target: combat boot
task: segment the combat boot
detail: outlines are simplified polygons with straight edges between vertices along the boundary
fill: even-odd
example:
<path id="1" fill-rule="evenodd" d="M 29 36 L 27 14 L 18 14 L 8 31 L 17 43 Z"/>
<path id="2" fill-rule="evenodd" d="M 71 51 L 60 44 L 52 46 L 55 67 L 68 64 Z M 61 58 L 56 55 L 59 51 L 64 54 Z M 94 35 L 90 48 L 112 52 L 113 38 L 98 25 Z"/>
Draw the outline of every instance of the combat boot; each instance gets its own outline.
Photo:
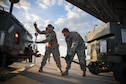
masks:
<path id="1" fill-rule="evenodd" d="M 68 70 L 67 70 L 63 73 L 61 74 L 64 76 L 68 75 Z"/>
<path id="2" fill-rule="evenodd" d="M 43 68 L 40 67 L 39 72 L 43 72 Z"/>
<path id="3" fill-rule="evenodd" d="M 83 71 L 82 77 L 86 76 L 86 71 Z"/>

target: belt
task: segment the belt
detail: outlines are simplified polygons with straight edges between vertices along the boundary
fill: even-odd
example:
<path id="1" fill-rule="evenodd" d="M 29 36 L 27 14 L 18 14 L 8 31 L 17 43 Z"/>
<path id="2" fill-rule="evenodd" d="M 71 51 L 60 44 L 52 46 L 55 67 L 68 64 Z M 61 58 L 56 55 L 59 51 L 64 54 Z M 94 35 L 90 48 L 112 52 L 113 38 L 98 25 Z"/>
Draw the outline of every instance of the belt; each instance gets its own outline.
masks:
<path id="1" fill-rule="evenodd" d="M 55 46 L 59 46 L 59 44 L 58 43 L 52 44 L 48 43 L 46 46 L 46 48 L 54 47 Z"/>

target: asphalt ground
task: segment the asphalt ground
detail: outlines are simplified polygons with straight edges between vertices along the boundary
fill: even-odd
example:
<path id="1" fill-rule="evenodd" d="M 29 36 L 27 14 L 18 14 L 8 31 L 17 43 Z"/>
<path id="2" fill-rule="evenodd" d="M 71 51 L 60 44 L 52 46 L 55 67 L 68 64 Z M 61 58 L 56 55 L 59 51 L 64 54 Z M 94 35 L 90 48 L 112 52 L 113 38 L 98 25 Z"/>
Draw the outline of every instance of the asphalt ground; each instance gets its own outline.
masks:
<path id="1" fill-rule="evenodd" d="M 94 75 L 89 72 L 88 67 L 86 73 L 86 77 L 82 77 L 82 72 L 79 65 L 75 63 L 72 63 L 71 68 L 68 75 L 66 76 L 62 76 L 61 73 L 58 72 L 56 65 L 53 59 L 53 57 L 51 57 L 50 62 L 49 64 L 48 61 L 46 65 L 43 69 L 43 72 L 38 72 L 41 62 L 41 57 L 37 58 L 35 58 L 33 59 L 33 63 L 29 63 L 25 61 L 21 62 L 16 62 L 8 67 L 4 72 L 6 74 L 2 76 L 4 77 L 0 83 L 1 84 L 95 84 L 93 83 L 98 84 L 118 84 L 118 82 L 114 79 L 113 74 L 112 72 L 106 73 L 101 73 L 98 75 Z M 61 58 L 62 68 L 63 71 L 65 71 L 65 60 Z M 87 62 L 88 64 L 88 61 Z"/>

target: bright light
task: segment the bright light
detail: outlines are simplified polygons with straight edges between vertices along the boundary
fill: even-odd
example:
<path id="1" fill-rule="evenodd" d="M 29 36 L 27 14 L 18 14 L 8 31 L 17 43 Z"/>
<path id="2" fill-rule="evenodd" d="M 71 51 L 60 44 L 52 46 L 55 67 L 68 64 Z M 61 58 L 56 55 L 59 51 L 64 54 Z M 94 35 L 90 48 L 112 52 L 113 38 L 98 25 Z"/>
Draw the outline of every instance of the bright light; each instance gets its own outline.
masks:
<path id="1" fill-rule="evenodd" d="M 17 32 L 15 35 L 16 39 L 17 38 L 19 37 Z"/>

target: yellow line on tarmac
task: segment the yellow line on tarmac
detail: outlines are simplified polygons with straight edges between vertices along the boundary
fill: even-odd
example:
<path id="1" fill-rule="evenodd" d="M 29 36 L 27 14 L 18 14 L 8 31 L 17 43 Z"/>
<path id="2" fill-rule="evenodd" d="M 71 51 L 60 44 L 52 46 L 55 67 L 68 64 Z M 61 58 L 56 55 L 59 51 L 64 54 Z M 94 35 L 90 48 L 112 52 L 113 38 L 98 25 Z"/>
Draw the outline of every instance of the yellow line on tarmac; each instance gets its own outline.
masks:
<path id="1" fill-rule="evenodd" d="M 21 68 L 15 70 L 10 73 L 19 73 L 27 70 L 33 67 L 34 65 L 35 67 L 35 64 L 31 64 L 31 65 Z"/>

